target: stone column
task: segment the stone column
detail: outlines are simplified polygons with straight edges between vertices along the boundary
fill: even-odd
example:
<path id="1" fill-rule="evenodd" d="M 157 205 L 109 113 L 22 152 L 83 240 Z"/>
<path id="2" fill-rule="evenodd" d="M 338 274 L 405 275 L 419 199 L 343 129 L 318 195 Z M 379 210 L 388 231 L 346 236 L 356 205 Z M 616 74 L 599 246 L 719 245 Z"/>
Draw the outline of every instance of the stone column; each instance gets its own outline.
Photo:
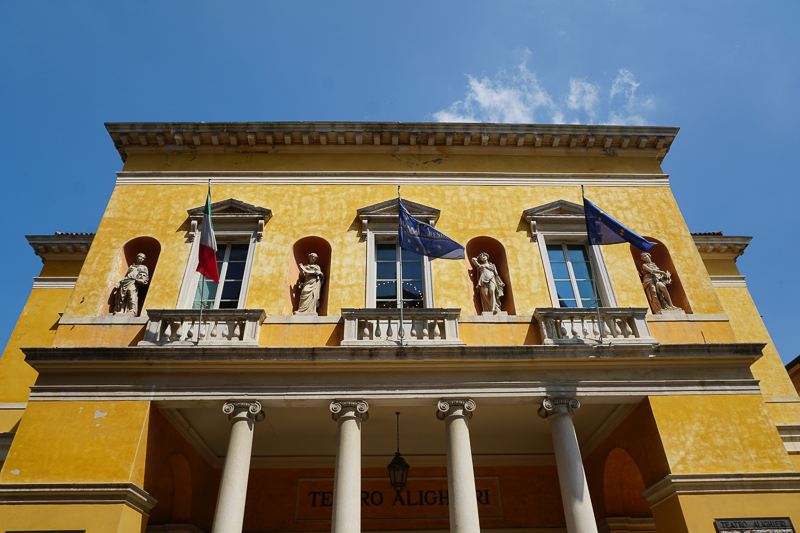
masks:
<path id="1" fill-rule="evenodd" d="M 253 432 L 255 423 L 266 418 L 259 401 L 227 401 L 222 409 L 231 422 L 231 428 L 228 447 L 224 464 L 212 530 L 212 533 L 241 533 L 242 531 L 253 439 Z"/>
<path id="2" fill-rule="evenodd" d="M 363 400 L 334 400 L 330 405 L 333 420 L 338 423 L 338 436 L 334 478 L 332 521 L 332 533 L 359 533 L 361 516 L 361 423 L 368 419 L 368 403 Z"/>
<path id="3" fill-rule="evenodd" d="M 468 421 L 471 417 L 476 405 L 472 399 L 448 400 L 443 399 L 438 402 L 437 418 L 444 421 L 446 425 L 447 464 L 448 478 L 448 495 L 451 533 L 480 533 L 478 507 L 468 426 Z"/>
<path id="4" fill-rule="evenodd" d="M 580 402 L 573 398 L 545 398 L 538 412 L 539 416 L 549 420 L 551 429 L 560 486 L 568 533 L 598 533 L 597 527 L 573 422 L 573 411 L 580 407 Z"/>

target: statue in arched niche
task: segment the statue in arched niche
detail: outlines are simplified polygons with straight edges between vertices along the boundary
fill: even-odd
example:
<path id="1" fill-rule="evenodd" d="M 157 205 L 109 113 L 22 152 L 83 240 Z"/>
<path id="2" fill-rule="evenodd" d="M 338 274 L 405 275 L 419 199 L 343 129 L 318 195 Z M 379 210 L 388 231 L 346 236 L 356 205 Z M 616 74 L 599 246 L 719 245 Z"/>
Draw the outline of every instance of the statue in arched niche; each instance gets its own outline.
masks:
<path id="1" fill-rule="evenodd" d="M 146 259 L 144 253 L 139 253 L 136 257 L 136 262 L 130 265 L 125 276 L 118 281 L 115 285 L 115 313 L 138 315 L 138 299 L 140 286 L 146 286 L 149 282 L 149 269 L 143 264 Z"/>
<path id="2" fill-rule="evenodd" d="M 501 298 L 503 297 L 505 285 L 500 276 L 495 265 L 490 262 L 488 253 L 484 252 L 472 259 L 473 264 L 478 268 L 478 279 L 477 284 L 482 306 L 482 311 L 496 314 L 501 312 Z"/>
<path id="3" fill-rule="evenodd" d="M 643 260 L 641 276 L 643 286 L 652 310 L 653 314 L 660 314 L 664 311 L 682 311 L 682 309 L 673 305 L 667 286 L 672 283 L 670 271 L 662 270 L 653 262 L 650 254 L 645 252 L 640 255 Z"/>
<path id="4" fill-rule="evenodd" d="M 299 263 L 300 273 L 299 279 L 300 295 L 300 300 L 296 314 L 304 314 L 317 315 L 321 300 L 321 290 L 324 278 L 321 268 L 316 263 L 318 255 L 312 252 L 308 257 L 310 262 L 306 264 Z"/>

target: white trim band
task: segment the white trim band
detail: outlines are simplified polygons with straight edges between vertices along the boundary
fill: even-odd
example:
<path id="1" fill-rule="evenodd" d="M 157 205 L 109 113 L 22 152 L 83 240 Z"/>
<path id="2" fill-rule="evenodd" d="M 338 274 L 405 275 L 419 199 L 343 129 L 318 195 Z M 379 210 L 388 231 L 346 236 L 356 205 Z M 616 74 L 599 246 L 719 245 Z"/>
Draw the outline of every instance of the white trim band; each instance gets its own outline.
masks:
<path id="1" fill-rule="evenodd" d="M 741 275 L 712 275 L 710 278 L 713 286 L 719 288 L 746 288 L 745 276 Z"/>
<path id="2" fill-rule="evenodd" d="M 670 474 L 642 492 L 642 496 L 650 503 L 651 507 L 660 503 L 674 495 L 691 495 L 729 493 L 800 492 L 800 472 L 779 472 L 775 473 L 733 473 L 711 474 Z"/>
<path id="3" fill-rule="evenodd" d="M 77 281 L 77 277 L 33 277 L 33 289 L 73 289 Z"/>
<path id="4" fill-rule="evenodd" d="M 133 483 L 114 483 L 7 483 L 0 485 L 0 504 L 51 504 L 56 503 L 79 504 L 125 504 L 142 513 L 148 515 L 157 502 L 151 495 Z"/>

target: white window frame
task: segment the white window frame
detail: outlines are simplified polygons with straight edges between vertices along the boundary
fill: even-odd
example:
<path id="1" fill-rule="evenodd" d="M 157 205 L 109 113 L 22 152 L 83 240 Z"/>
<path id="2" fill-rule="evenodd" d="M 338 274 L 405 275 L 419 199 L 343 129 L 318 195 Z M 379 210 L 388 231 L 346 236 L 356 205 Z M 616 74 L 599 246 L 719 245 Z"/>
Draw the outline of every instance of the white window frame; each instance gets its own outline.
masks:
<path id="1" fill-rule="evenodd" d="M 369 224 L 366 235 L 367 248 L 366 257 L 366 308 L 376 308 L 377 303 L 376 292 L 377 275 L 376 244 L 381 243 L 387 244 L 391 243 L 398 244 L 398 228 L 396 223 L 393 227 L 386 224 Z M 422 256 L 423 308 L 434 308 L 434 298 L 430 257 Z M 401 259 L 398 253 L 397 260 Z M 399 284 L 397 290 L 401 290 Z"/>
<path id="2" fill-rule="evenodd" d="M 611 280 L 600 245 L 589 245 L 583 206 L 562 199 L 542 206 L 525 210 L 522 215 L 530 222 L 532 238 L 538 245 L 548 286 L 552 307 L 561 308 L 556 290 L 554 278 L 547 250 L 547 244 L 583 244 L 587 249 L 597 292 L 596 298 L 600 300 L 600 307 L 618 307 Z"/>

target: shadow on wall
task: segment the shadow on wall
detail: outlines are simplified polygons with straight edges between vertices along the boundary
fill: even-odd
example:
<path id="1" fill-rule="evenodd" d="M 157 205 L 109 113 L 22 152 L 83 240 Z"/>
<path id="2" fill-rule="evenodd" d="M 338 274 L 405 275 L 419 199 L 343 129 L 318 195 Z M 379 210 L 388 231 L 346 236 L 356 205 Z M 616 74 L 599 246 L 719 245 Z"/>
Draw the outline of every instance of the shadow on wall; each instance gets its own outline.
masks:
<path id="1" fill-rule="evenodd" d="M 324 276 L 320 297 L 320 304 L 318 310 L 318 316 L 327 316 L 328 297 L 331 274 L 330 270 L 331 258 L 331 246 L 324 238 L 314 236 L 310 236 L 298 240 L 293 246 L 290 253 L 286 286 L 284 315 L 291 315 L 293 311 L 297 310 L 300 300 L 300 293 L 301 289 L 299 279 L 300 270 L 298 265 L 302 263 L 306 265 L 309 261 L 308 257 L 311 252 L 318 255 L 317 263 L 320 267 Z"/>
<path id="2" fill-rule="evenodd" d="M 104 300 L 105 315 L 114 313 L 115 309 L 116 296 L 115 283 L 126 275 L 129 266 L 136 263 L 136 258 L 139 253 L 143 253 L 146 258 L 143 264 L 148 268 L 150 282 L 146 285 L 139 286 L 138 295 L 138 303 L 136 316 L 140 316 L 144 305 L 149 288 L 152 283 L 161 249 L 160 243 L 154 238 L 143 236 L 127 241 L 118 257 L 113 282 L 107 290 Z"/>
<path id="3" fill-rule="evenodd" d="M 516 315 L 514 302 L 512 282 L 509 274 L 508 265 L 505 249 L 499 241 L 487 236 L 472 238 L 466 245 L 467 265 L 469 277 L 472 283 L 473 309 L 475 315 L 482 315 L 482 305 L 477 283 L 479 272 L 471 260 L 484 252 L 489 255 L 489 261 L 494 264 L 501 278 L 505 284 L 504 295 L 501 299 L 501 309 L 511 315 Z"/>
<path id="4" fill-rule="evenodd" d="M 661 241 L 646 235 L 644 239 L 657 244 L 646 253 L 650 254 L 653 262 L 663 271 L 669 271 L 671 275 L 671 283 L 667 285 L 667 289 L 674 305 L 681 308 L 684 312 L 688 314 L 692 313 L 690 304 L 683 288 L 680 277 L 676 270 L 667 247 Z M 641 281 L 642 278 L 642 265 L 645 263 L 641 256 L 643 252 L 631 244 L 630 249 Z"/>

